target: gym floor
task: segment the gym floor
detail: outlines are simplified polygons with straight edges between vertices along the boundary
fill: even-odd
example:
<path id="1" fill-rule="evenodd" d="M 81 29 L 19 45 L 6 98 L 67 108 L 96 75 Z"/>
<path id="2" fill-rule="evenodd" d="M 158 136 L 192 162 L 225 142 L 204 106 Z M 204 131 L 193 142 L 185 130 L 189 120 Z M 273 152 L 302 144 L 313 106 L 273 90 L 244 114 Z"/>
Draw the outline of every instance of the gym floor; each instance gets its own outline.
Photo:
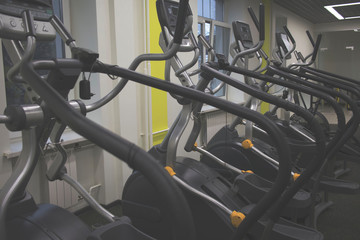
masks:
<path id="1" fill-rule="evenodd" d="M 325 240 L 337 240 L 341 239 L 346 240 L 358 240 L 360 237 L 360 224 L 359 220 L 360 214 L 360 194 L 354 195 L 349 195 L 329 193 L 329 199 L 334 202 L 334 205 L 321 214 L 318 220 L 318 230 L 322 232 Z M 341 179 L 348 180 L 352 181 L 356 183 L 360 183 L 360 162 L 356 163 L 348 162 L 348 166 L 351 170 L 350 172 L 339 178 Z"/>

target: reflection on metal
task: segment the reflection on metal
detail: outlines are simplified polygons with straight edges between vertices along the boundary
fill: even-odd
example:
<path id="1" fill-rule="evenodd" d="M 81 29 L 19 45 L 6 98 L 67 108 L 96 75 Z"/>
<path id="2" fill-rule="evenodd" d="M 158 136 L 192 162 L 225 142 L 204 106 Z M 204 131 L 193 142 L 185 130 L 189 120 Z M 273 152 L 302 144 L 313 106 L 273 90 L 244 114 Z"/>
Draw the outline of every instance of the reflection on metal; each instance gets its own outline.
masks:
<path id="1" fill-rule="evenodd" d="M 225 162 L 216 156 L 209 152 L 203 149 L 198 147 L 194 147 L 194 150 L 210 158 L 218 163 L 223 166 L 239 174 L 243 174 L 243 172 L 239 169 Z"/>
<path id="2" fill-rule="evenodd" d="M 115 220 L 115 216 L 100 205 L 85 189 L 85 188 L 76 181 L 66 174 L 65 174 L 63 175 L 62 176 L 62 180 L 63 180 L 73 187 L 93 209 L 110 222 L 114 222 Z"/>
<path id="3" fill-rule="evenodd" d="M 312 142 L 315 142 L 315 139 L 301 131 L 296 127 L 290 124 L 290 128 L 292 129 L 307 139 Z"/>
<path id="4" fill-rule="evenodd" d="M 251 149 L 256 153 L 258 154 L 268 161 L 276 165 L 277 166 L 279 166 L 279 162 L 265 154 L 254 146 Z"/>
<path id="5" fill-rule="evenodd" d="M 190 186 L 175 175 L 174 174 L 173 178 L 176 182 L 186 189 L 204 199 L 213 204 L 222 210 L 226 213 L 230 215 L 233 212 L 224 205 L 218 201 L 211 197 L 205 194 Z"/>

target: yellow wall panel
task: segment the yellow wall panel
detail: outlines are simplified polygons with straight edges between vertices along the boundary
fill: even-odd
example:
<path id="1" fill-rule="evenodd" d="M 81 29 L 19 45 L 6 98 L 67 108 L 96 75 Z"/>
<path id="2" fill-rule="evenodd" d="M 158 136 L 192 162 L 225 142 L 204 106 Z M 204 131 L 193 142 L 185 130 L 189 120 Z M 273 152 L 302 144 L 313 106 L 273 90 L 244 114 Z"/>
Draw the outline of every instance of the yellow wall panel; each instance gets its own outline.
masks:
<path id="1" fill-rule="evenodd" d="M 163 131 L 169 128 L 167 122 L 168 121 L 167 112 L 167 93 L 163 91 L 153 88 L 151 91 L 152 124 L 153 142 L 154 146 L 155 145 L 160 143 L 166 134 L 167 133 Z M 150 29 L 149 33 L 150 41 L 150 53 L 161 53 L 162 51 L 158 43 L 159 41 L 159 36 L 161 31 L 161 27 L 159 23 L 156 8 L 156 0 L 149 0 L 149 13 Z M 165 61 L 153 61 L 150 63 L 151 67 L 151 75 L 155 77 L 163 79 L 164 77 Z"/>
<path id="2" fill-rule="evenodd" d="M 268 56 L 270 56 L 271 40 L 271 18 L 272 20 L 271 11 L 271 0 L 265 0 L 261 1 L 263 2 L 265 9 L 265 39 L 264 44 L 262 49 L 263 49 Z M 260 107 L 261 114 L 266 112 L 269 111 L 270 107 L 270 104 L 265 102 L 263 102 Z M 264 67 L 264 62 L 263 65 Z"/>

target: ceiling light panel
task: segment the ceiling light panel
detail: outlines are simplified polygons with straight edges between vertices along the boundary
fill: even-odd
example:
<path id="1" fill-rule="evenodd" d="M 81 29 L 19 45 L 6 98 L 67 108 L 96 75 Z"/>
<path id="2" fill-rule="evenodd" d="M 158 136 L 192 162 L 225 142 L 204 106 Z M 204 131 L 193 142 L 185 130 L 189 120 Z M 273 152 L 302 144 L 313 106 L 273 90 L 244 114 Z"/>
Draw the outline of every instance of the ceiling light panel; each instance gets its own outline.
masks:
<path id="1" fill-rule="evenodd" d="M 360 16 L 353 16 L 345 17 L 338 12 L 335 8 L 338 8 L 351 6 L 360 5 L 360 2 L 356 2 L 352 3 L 340 4 L 324 6 L 325 10 L 326 9 L 339 20 L 350 19 L 360 18 Z"/>

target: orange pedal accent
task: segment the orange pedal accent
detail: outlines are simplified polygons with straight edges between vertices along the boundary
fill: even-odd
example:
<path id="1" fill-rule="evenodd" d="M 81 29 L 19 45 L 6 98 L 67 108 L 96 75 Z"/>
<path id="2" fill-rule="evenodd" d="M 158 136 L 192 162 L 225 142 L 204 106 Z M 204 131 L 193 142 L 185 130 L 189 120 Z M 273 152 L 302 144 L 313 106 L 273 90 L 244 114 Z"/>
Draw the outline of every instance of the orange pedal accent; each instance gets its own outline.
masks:
<path id="1" fill-rule="evenodd" d="M 238 227 L 245 218 L 246 217 L 243 213 L 235 211 L 233 211 L 230 216 L 232 225 L 236 228 Z"/>
<path id="2" fill-rule="evenodd" d="M 254 146 L 251 140 L 247 139 L 242 142 L 242 147 L 245 149 L 250 149 Z"/>
<path id="3" fill-rule="evenodd" d="M 172 170 L 174 169 L 168 166 L 166 166 L 165 169 L 170 175 L 171 176 L 177 175 L 176 174 L 174 170 Z"/>

